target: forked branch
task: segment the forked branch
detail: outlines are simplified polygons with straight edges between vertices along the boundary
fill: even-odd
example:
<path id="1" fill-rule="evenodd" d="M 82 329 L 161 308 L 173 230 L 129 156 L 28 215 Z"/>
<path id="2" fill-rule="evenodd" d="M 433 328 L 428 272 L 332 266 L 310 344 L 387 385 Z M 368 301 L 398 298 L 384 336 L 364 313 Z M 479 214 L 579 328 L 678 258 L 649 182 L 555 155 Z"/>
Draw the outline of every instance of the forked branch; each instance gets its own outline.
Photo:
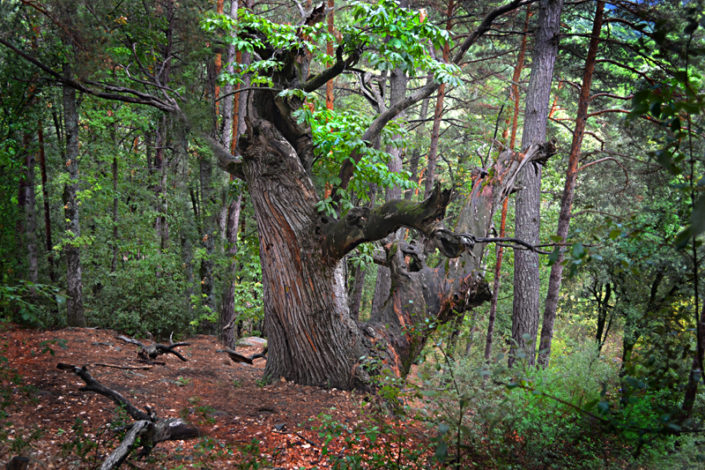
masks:
<path id="1" fill-rule="evenodd" d="M 155 343 L 151 345 L 147 345 L 137 340 L 121 335 L 120 334 L 117 338 L 125 342 L 139 346 L 141 348 L 138 354 L 140 358 L 146 362 L 153 362 L 158 356 L 166 354 L 173 354 L 186 363 L 187 359 L 181 354 L 174 348 L 190 345 L 186 342 L 173 343 L 170 337 L 170 344 L 166 345 L 165 344 Z"/>

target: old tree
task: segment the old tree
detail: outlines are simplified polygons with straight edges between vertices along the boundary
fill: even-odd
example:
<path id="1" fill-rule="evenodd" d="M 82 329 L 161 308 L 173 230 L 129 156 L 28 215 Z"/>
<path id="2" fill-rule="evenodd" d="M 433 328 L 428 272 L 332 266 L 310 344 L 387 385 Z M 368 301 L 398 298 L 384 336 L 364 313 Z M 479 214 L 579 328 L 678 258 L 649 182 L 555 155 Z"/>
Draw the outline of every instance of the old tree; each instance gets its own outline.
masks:
<path id="1" fill-rule="evenodd" d="M 523 167 L 540 165 L 553 151 L 552 144 L 534 145 L 520 152 L 504 151 L 474 177 L 472 187 L 460 195 L 463 201 L 457 224 L 451 232 L 442 225 L 452 191 L 437 184 L 423 202 L 400 198 L 375 207 L 364 202 L 370 159 L 380 158 L 380 141 L 385 142 L 385 129 L 397 115 L 435 92 L 442 82 L 453 81 L 456 68 L 470 48 L 505 14 L 526 5 L 525 1 L 515 0 L 483 13 L 483 19 L 454 47 L 449 62 L 434 59 L 427 51 L 431 47 L 441 48 L 449 35 L 426 21 L 424 14 L 400 7 L 396 2 L 382 0 L 378 4 L 353 3 L 351 24 L 341 27 L 334 55 L 323 67 L 316 43 L 337 40 L 324 31 L 322 7 L 303 13 L 298 25 L 278 24 L 241 10 L 237 20 L 225 15 L 209 16 L 205 24 L 210 47 L 219 47 L 232 43 L 252 58 L 247 66 L 237 67 L 252 84 L 240 90 L 245 109 L 244 126 L 235 155 L 223 142 L 211 121 L 185 93 L 160 81 L 160 72 L 174 57 L 166 56 L 147 68 L 142 66 L 138 52 L 111 58 L 113 71 L 130 71 L 118 85 L 108 73 L 93 78 L 86 70 L 73 75 L 40 58 L 27 47 L 2 39 L 3 44 L 41 69 L 43 73 L 67 86 L 99 97 L 149 105 L 178 117 L 196 141 L 207 142 L 223 169 L 246 183 L 258 226 L 265 315 L 265 331 L 270 345 L 265 375 L 271 378 L 283 377 L 298 383 L 349 389 L 369 384 L 370 375 L 384 366 L 403 376 L 421 349 L 429 333 L 437 326 L 490 299 L 490 290 L 482 275 L 482 257 L 496 207 L 511 192 L 519 188 L 516 176 Z M 320 141 L 325 118 L 313 112 L 305 100 L 338 75 L 358 73 L 365 88 L 374 92 L 364 76 L 393 72 L 424 77 L 420 86 L 394 103 L 379 108 L 379 113 L 350 135 L 350 140 L 338 143 L 335 152 Z M 413 229 L 410 236 L 387 243 L 384 255 L 375 260 L 391 269 L 391 286 L 385 302 L 364 324 L 350 315 L 343 258 L 361 244 L 382 239 L 403 227 Z M 67 50 L 80 51 L 79 35 L 68 33 L 63 37 Z M 334 167 L 337 173 L 322 186 L 315 172 Z M 426 258 L 434 248 L 450 261 L 427 265 Z M 57 21 L 65 28 L 86 26 Z"/>

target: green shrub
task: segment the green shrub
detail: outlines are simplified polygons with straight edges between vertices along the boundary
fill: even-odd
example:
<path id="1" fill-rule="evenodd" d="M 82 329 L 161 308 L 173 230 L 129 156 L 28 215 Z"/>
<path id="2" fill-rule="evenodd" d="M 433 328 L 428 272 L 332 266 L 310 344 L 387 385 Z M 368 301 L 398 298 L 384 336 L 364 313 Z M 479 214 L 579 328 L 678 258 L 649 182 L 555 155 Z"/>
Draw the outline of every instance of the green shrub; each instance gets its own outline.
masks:
<path id="1" fill-rule="evenodd" d="M 676 409 L 679 404 L 668 399 L 668 393 L 650 389 L 636 379 L 620 377 L 618 364 L 600 357 L 594 344 L 588 342 L 572 347 L 566 355 L 555 359 L 547 369 L 538 369 L 517 364 L 509 370 L 501 357 L 489 367 L 479 359 L 469 358 L 456 362 L 447 357 L 436 357 L 436 371 L 425 370 L 425 394 L 428 398 L 429 420 L 434 423 L 438 432 L 438 456 L 454 466 L 470 461 L 493 467 L 530 469 L 537 468 L 620 468 L 631 465 L 647 468 L 676 468 L 671 465 L 698 458 L 693 434 L 677 434 L 675 419 L 666 411 Z"/>

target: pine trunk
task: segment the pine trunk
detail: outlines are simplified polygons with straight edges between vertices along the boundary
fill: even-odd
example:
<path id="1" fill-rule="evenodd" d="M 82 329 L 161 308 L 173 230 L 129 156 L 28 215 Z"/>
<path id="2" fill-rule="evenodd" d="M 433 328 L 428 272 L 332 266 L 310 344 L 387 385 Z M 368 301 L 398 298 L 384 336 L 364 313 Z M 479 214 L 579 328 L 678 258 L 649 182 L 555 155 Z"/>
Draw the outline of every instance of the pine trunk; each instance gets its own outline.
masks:
<path id="1" fill-rule="evenodd" d="M 522 138 L 522 148 L 526 149 L 533 144 L 544 142 L 546 134 L 552 78 L 559 40 L 560 18 L 563 0 L 541 0 L 539 10 L 539 22 L 534 49 L 529 87 L 526 98 L 525 117 Z M 539 321 L 539 300 L 540 286 L 538 253 L 527 250 L 516 250 L 514 269 L 514 295 L 512 325 L 512 352 L 509 359 L 510 366 L 518 355 L 525 355 L 528 365 L 534 365 L 536 353 L 536 339 Z M 539 245 L 540 223 L 540 192 L 541 170 L 540 165 L 527 165 L 520 176 L 522 190 L 518 193 L 516 201 L 515 237 L 533 245 Z"/>
<path id="2" fill-rule="evenodd" d="M 510 138 L 508 144 L 508 149 L 514 149 L 516 141 L 516 137 L 520 104 L 519 83 L 524 65 L 527 43 L 527 37 L 530 17 L 532 15 L 530 7 L 527 7 L 522 40 L 515 67 L 513 72 L 511 88 L 511 96 L 513 103 L 513 112 L 510 131 Z M 502 245 L 497 245 L 496 250 L 496 258 L 491 302 L 490 307 L 484 354 L 485 360 L 489 361 L 491 355 L 494 329 L 499 292 L 501 281 L 501 269 L 504 251 Z M 506 198 L 502 203 L 502 207 L 500 225 L 500 237 L 506 237 L 506 222 L 508 210 L 508 199 Z M 505 129 L 505 139 L 506 137 L 506 132 L 510 129 Z M 509 118 L 506 123 L 509 124 Z"/>

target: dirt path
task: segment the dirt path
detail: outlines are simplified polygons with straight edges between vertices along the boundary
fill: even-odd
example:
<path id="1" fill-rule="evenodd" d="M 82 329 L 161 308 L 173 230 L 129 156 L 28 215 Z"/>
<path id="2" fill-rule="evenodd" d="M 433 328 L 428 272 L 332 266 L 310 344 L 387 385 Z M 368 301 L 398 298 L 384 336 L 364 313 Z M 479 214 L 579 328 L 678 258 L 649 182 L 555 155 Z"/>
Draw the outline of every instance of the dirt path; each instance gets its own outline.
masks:
<path id="1" fill-rule="evenodd" d="M 315 419 L 323 412 L 335 420 L 358 430 L 371 429 L 368 413 L 374 406 L 364 403 L 362 394 L 300 386 L 281 380 L 266 386 L 260 380 L 265 361 L 257 358 L 253 365 L 233 363 L 226 354 L 215 352 L 220 347 L 212 336 L 198 336 L 187 340 L 191 345 L 179 348 L 188 361 L 183 363 L 174 354 L 158 357 L 166 364 L 144 369 L 121 369 L 98 364 L 132 367 L 145 366 L 137 357 L 137 347 L 119 340 L 115 332 L 95 329 L 67 329 L 55 331 L 35 331 L 0 324 L 0 361 L 4 356 L 8 361 L 0 365 L 0 381 L 5 417 L 0 413 L 0 465 L 4 465 L 13 455 L 30 456 L 30 468 L 45 469 L 91 468 L 99 464 L 117 443 L 107 424 L 130 420 L 116 414 L 115 406 L 105 397 L 78 390 L 84 383 L 74 374 L 56 369 L 58 362 L 87 366 L 95 379 L 119 392 L 140 409 L 150 405 L 160 417 L 183 417 L 203 431 L 204 437 L 189 441 L 164 442 L 158 445 L 148 460 L 129 459 L 131 468 L 328 468 L 330 462 L 323 456 L 325 439 L 316 428 L 321 423 Z M 394 435 L 384 436 L 375 442 L 378 453 L 388 452 L 393 459 L 398 448 L 405 446 L 418 450 L 420 444 L 414 440 L 422 426 L 417 424 L 399 427 Z M 330 442 L 327 449 L 335 455 L 356 455 L 359 439 L 348 436 Z M 260 352 L 260 348 L 244 347 L 236 351 L 247 356 Z"/>

